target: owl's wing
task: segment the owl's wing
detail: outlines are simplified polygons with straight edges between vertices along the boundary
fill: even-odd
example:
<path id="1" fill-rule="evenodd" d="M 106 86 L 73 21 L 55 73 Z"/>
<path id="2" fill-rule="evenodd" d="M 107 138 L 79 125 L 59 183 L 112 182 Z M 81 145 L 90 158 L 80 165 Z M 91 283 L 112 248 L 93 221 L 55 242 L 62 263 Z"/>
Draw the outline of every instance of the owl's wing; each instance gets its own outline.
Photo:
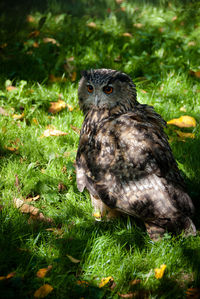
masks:
<path id="1" fill-rule="evenodd" d="M 100 125 L 89 135 L 83 133 L 81 137 L 77 157 L 77 182 L 80 192 L 86 187 L 92 195 L 98 196 L 108 207 L 117 209 L 126 213 L 144 218 L 166 217 L 174 215 L 180 210 L 187 215 L 191 214 L 193 210 L 193 206 L 189 197 L 184 191 L 183 181 L 180 174 L 168 143 L 167 138 L 163 131 L 163 124 L 161 118 L 148 106 L 141 105 L 133 112 L 129 112 L 118 117 L 109 120 Z"/>

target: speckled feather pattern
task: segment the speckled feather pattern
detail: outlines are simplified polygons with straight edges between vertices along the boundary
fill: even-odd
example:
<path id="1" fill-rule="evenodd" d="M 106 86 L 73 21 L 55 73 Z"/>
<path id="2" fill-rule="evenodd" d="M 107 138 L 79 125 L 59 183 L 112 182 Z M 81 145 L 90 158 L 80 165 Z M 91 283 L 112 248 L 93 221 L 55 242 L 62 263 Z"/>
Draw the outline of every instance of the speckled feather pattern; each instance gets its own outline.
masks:
<path id="1" fill-rule="evenodd" d="M 121 80 L 128 85 L 127 90 L 134 89 L 125 95 L 120 106 L 120 100 L 116 99 L 116 106 L 109 107 L 104 104 L 98 107 L 90 104 L 89 109 L 85 107 L 85 119 L 82 127 L 76 161 L 78 189 L 82 192 L 86 186 L 91 195 L 99 199 L 110 208 L 131 215 L 141 218 L 146 224 L 147 230 L 152 238 L 162 234 L 166 231 L 179 232 L 184 229 L 187 234 L 195 234 L 195 227 L 190 218 L 194 211 L 192 201 L 186 192 L 183 180 L 181 176 L 169 145 L 167 137 L 163 129 L 165 123 L 159 114 L 157 114 L 151 106 L 139 104 L 136 99 L 135 85 L 130 81 L 130 77 L 122 73 L 110 70 L 95 70 L 84 74 L 86 81 L 93 82 L 94 86 L 101 86 L 110 82 L 115 85 Z M 82 86 L 79 86 L 79 99 L 81 96 L 81 90 Z M 83 106 L 84 96 L 81 104 Z M 127 105 L 125 99 L 127 96 Z"/>

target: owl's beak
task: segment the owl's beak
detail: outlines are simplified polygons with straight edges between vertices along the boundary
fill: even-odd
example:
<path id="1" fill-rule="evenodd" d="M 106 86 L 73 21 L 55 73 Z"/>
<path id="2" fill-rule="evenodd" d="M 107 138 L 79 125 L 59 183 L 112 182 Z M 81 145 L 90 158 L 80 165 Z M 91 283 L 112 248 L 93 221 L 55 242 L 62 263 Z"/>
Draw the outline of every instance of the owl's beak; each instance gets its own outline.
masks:
<path id="1" fill-rule="evenodd" d="M 96 94 L 95 99 L 95 106 L 98 106 L 99 102 L 100 102 L 98 96 Z"/>

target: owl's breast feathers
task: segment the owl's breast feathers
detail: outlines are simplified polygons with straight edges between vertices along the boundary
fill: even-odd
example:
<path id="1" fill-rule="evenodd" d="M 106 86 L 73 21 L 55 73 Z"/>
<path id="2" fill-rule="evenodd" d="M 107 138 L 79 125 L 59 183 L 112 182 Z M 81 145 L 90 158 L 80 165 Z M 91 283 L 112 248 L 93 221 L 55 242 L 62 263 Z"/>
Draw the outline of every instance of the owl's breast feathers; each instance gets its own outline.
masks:
<path id="1" fill-rule="evenodd" d="M 168 141 L 163 129 L 165 123 L 161 117 L 154 111 L 153 107 L 145 105 L 138 104 L 133 111 L 120 114 L 118 110 L 94 109 L 90 110 L 86 116 L 82 127 L 76 161 L 77 179 L 77 184 L 79 191 L 83 191 L 85 186 L 91 194 L 98 197 L 108 206 L 135 216 L 152 219 L 161 214 L 165 217 L 170 215 L 174 215 L 179 211 L 189 216 L 193 213 L 193 206 L 190 198 L 184 190 L 184 183 L 172 154 Z"/>

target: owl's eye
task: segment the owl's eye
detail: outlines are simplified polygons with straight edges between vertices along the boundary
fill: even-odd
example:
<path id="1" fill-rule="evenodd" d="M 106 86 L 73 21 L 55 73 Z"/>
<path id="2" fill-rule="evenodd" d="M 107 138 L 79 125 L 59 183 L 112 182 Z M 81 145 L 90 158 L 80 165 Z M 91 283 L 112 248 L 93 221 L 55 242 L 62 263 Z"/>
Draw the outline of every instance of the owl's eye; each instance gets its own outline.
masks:
<path id="1" fill-rule="evenodd" d="M 113 92 L 113 87 L 109 86 L 104 86 L 103 91 L 105 92 L 103 93 L 110 94 Z"/>
<path id="2" fill-rule="evenodd" d="M 91 93 L 93 92 L 93 86 L 92 85 L 88 85 L 87 88 L 88 92 Z"/>

